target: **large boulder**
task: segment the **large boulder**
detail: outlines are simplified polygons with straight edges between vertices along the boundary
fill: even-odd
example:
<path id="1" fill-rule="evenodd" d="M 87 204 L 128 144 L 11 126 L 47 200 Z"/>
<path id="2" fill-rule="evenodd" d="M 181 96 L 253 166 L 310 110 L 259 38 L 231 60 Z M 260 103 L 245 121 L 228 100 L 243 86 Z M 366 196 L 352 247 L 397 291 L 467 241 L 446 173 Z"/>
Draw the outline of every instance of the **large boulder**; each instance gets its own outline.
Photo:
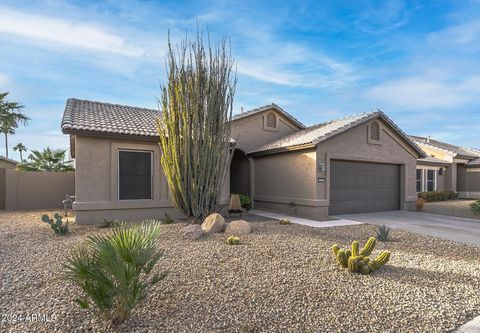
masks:
<path id="1" fill-rule="evenodd" d="M 236 220 L 231 222 L 227 225 L 225 233 L 228 235 L 243 235 L 251 233 L 252 228 L 250 223 L 246 221 L 242 220 Z"/>
<path id="2" fill-rule="evenodd" d="M 217 213 L 213 213 L 205 218 L 205 219 L 201 225 L 201 227 L 206 234 L 210 234 L 222 232 L 224 230 L 225 226 L 225 222 L 224 217 Z"/>
<path id="3" fill-rule="evenodd" d="M 197 224 L 193 225 L 190 225 L 182 229 L 182 237 L 186 239 L 195 240 L 202 238 L 204 233 L 202 228 Z"/>

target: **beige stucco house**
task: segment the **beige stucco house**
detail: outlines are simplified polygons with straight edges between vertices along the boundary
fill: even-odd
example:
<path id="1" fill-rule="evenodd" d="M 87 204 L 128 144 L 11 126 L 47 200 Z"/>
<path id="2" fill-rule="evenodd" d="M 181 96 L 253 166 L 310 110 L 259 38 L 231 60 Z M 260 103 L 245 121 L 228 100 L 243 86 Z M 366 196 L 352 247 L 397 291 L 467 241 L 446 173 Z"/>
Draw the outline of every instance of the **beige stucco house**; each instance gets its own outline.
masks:
<path id="1" fill-rule="evenodd" d="M 17 164 L 19 163 L 19 162 L 3 156 L 0 156 L 0 169 L 15 169 Z"/>
<path id="2" fill-rule="evenodd" d="M 428 156 L 417 161 L 416 188 L 417 192 L 434 191 L 457 191 L 460 198 L 480 198 L 480 150 L 472 148 L 461 147 L 432 139 L 428 137 L 411 136 L 412 140 L 417 143 Z"/>
<path id="3" fill-rule="evenodd" d="M 337 214 L 404 209 L 412 209 L 416 200 L 416 175 L 417 159 L 427 157 L 420 147 L 383 113 L 379 111 L 351 116 L 329 122 L 307 127 L 274 103 L 234 116 L 232 120 L 232 137 L 236 142 L 236 148 L 222 196 L 222 203 L 228 203 L 229 193 L 244 193 L 253 197 L 255 208 L 289 212 L 289 204 L 294 203 L 297 215 L 311 217 L 320 217 Z M 159 162 L 160 154 L 155 122 L 160 112 L 155 110 L 75 99 L 68 99 L 62 122 L 62 132 L 70 135 L 71 153 L 76 160 L 75 191 L 76 199 L 74 206 L 78 223 L 98 223 L 104 219 L 137 220 L 148 218 L 163 217 L 163 212 L 178 216 L 169 199 L 168 187 Z"/>

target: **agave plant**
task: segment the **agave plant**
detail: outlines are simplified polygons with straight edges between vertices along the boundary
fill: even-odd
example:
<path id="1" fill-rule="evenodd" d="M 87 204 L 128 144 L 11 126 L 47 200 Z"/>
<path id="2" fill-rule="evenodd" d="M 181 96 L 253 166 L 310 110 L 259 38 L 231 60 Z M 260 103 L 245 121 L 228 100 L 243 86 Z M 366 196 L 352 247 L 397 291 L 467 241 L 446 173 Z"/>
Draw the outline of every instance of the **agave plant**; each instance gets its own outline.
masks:
<path id="1" fill-rule="evenodd" d="M 82 292 L 75 300 L 82 308 L 90 310 L 96 316 L 104 320 L 110 320 L 115 325 L 121 324 L 130 317 L 131 312 L 139 302 L 147 296 L 149 288 L 165 277 L 166 273 L 159 274 L 154 271 L 155 266 L 163 255 L 163 251 L 158 249 L 156 245 L 156 239 L 160 230 L 160 224 L 155 221 L 146 221 L 139 225 L 128 227 L 124 225 L 114 229 L 109 234 L 93 235 L 88 237 L 85 244 L 73 250 L 67 258 L 64 268 L 63 278 L 74 283 Z"/>

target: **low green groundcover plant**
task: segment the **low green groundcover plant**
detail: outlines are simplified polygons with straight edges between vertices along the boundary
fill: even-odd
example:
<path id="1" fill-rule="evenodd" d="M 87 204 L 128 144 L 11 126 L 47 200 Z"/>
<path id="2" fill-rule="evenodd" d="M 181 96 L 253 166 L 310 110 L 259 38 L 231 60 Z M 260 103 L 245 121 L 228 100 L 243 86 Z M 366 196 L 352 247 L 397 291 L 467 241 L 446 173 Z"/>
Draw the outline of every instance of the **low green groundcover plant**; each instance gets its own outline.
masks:
<path id="1" fill-rule="evenodd" d="M 369 274 L 378 269 L 387 263 L 390 257 L 390 251 L 383 251 L 374 259 L 370 259 L 370 255 L 374 248 L 376 241 L 376 237 L 370 237 L 363 248 L 359 253 L 359 241 L 352 241 L 351 249 L 343 250 L 336 244 L 332 245 L 332 250 L 337 262 L 340 267 L 348 269 L 349 272 L 354 273 Z"/>
<path id="2" fill-rule="evenodd" d="M 470 205 L 472 212 L 476 215 L 480 215 L 480 199 L 470 204 Z"/>
<path id="3" fill-rule="evenodd" d="M 281 219 L 283 220 L 280 220 L 279 224 L 282 225 L 288 225 L 290 224 L 290 220 L 286 219 Z"/>
<path id="4" fill-rule="evenodd" d="M 453 191 L 433 191 L 431 192 L 424 192 L 418 193 L 418 198 L 426 200 L 427 202 L 444 201 L 448 200 L 457 199 L 459 194 Z"/>
<path id="5" fill-rule="evenodd" d="M 104 320 L 110 320 L 115 325 L 121 324 L 130 317 L 131 312 L 140 301 L 146 297 L 150 288 L 164 278 L 167 273 L 157 274 L 154 269 L 164 252 L 156 247 L 156 239 L 160 231 L 160 224 L 156 221 L 145 221 L 141 224 L 132 226 L 123 225 L 115 228 L 107 233 L 89 236 L 84 244 L 72 250 L 63 266 L 63 278 L 74 283 L 82 292 L 75 300 L 82 308 L 90 310 L 96 316 Z"/>
<path id="6" fill-rule="evenodd" d="M 54 215 L 54 219 L 50 218 L 47 214 L 42 215 L 41 220 L 46 223 L 48 223 L 55 234 L 60 235 L 65 235 L 69 232 L 69 228 L 68 221 L 64 223 L 62 219 L 62 217 L 59 213 L 55 213 Z"/>

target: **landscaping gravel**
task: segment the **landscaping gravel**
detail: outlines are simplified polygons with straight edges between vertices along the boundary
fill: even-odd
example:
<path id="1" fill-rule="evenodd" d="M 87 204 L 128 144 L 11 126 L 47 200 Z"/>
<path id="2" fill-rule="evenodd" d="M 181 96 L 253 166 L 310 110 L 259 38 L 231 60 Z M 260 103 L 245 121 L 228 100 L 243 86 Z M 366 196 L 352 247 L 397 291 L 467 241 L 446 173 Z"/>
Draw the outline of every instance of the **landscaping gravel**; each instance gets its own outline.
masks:
<path id="1" fill-rule="evenodd" d="M 480 219 L 480 215 L 475 215 L 471 210 L 470 204 L 476 201 L 474 200 L 450 200 L 448 201 L 430 202 L 426 203 L 424 207 L 423 212 L 434 214 L 459 217 L 476 219 Z"/>
<path id="2" fill-rule="evenodd" d="M 242 246 L 228 246 L 225 234 L 214 234 L 197 241 L 181 239 L 181 230 L 186 224 L 178 223 L 163 226 L 159 243 L 165 250 L 165 257 L 160 262 L 158 270 L 169 270 L 168 276 L 154 287 L 149 296 L 133 313 L 131 319 L 118 328 L 119 332 L 447 332 L 480 314 L 480 248 L 397 230 L 391 231 L 391 242 L 377 244 L 374 255 L 384 248 L 392 252 L 391 260 L 385 267 L 367 276 L 352 274 L 337 267 L 330 250 L 334 242 L 345 248 L 356 238 L 362 244 L 376 231 L 375 227 L 367 225 L 327 228 L 313 228 L 295 224 L 280 226 L 277 221 L 254 222 L 252 234 L 241 236 Z M 12 213 L 0 213 L 0 296 L 1 332 L 106 332 L 115 331 L 108 324 L 100 321 L 72 301 L 77 290 L 72 285 L 56 279 L 66 253 L 90 234 L 108 232 L 108 229 L 73 225 L 68 236 L 56 236 L 40 219 L 41 212 Z M 49 322 L 31 322 L 33 313 L 48 315 Z M 22 322 L 10 323 L 11 316 L 17 316 Z"/>

